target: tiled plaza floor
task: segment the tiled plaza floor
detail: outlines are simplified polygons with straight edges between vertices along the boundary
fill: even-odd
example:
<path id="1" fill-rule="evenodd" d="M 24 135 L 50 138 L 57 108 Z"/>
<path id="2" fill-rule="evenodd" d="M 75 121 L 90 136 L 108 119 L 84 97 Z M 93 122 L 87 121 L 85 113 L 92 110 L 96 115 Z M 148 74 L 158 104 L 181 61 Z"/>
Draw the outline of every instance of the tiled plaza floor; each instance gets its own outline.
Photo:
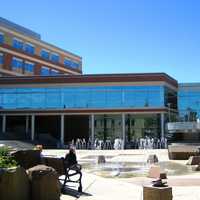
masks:
<path id="1" fill-rule="evenodd" d="M 145 177 L 119 178 L 105 178 L 83 171 L 83 189 L 84 193 L 79 197 L 79 195 L 75 196 L 69 195 L 62 195 L 61 200 L 73 199 L 92 200 L 105 200 L 112 199 L 119 200 L 117 199 L 130 200 L 143 200 L 143 186 L 151 183 L 152 179 Z M 175 176 L 168 176 L 168 185 L 172 187 L 173 195 L 173 200 L 200 200 L 200 173 L 194 173 L 196 174 L 191 174 Z M 150 154 L 156 154 L 160 161 L 168 161 L 168 155 L 167 150 L 146 150 L 148 151 L 141 150 L 137 150 L 105 151 L 93 151 L 79 150 L 77 152 L 78 160 L 81 161 L 85 158 L 89 158 L 95 155 L 103 155 L 112 157 L 112 161 L 132 162 L 137 161 L 144 161 L 145 155 Z M 43 153 L 51 155 L 64 156 L 66 150 L 47 150 Z M 185 164 L 187 161 L 173 161 L 178 163 Z"/>

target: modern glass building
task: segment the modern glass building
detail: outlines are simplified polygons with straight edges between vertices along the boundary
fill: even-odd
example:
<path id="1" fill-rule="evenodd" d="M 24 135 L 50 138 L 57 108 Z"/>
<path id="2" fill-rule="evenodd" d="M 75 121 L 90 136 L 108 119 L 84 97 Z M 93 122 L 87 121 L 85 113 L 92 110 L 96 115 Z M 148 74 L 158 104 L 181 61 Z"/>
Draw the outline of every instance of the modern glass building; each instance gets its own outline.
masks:
<path id="1" fill-rule="evenodd" d="M 200 83 L 181 83 L 180 85 L 179 83 L 178 99 L 178 103 L 179 111 L 180 121 L 198 121 L 196 120 L 200 119 Z"/>
<path id="2" fill-rule="evenodd" d="M 45 134 L 55 138 L 62 144 L 67 144 L 69 141 L 83 138 L 88 141 L 89 139 L 94 143 L 95 139 L 112 141 L 117 137 L 121 138 L 125 147 L 131 140 L 147 136 L 156 137 L 164 137 L 165 133 L 165 124 L 169 119 L 169 108 L 172 115 L 177 113 L 177 81 L 166 74 L 162 73 L 150 73 L 148 74 L 123 74 L 101 75 L 83 75 L 44 77 L 2 77 L 0 80 L 0 95 L 1 129 L 3 134 L 15 132 L 15 136 L 27 138 L 34 140 Z M 26 135 L 19 135 L 24 132 Z"/>

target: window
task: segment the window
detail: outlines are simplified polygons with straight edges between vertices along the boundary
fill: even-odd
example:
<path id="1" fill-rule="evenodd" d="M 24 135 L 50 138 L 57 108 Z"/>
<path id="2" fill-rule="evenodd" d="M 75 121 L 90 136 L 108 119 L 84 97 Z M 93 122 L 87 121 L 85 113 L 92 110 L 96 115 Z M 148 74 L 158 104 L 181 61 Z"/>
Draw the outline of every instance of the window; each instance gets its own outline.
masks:
<path id="1" fill-rule="evenodd" d="M 58 75 L 60 73 L 56 70 L 51 69 L 53 70 L 51 70 L 51 75 Z"/>
<path id="2" fill-rule="evenodd" d="M 55 62 L 56 63 L 60 62 L 59 61 L 59 55 L 54 53 L 52 53 L 51 56 L 51 61 Z"/>
<path id="3" fill-rule="evenodd" d="M 79 68 L 80 65 L 81 64 L 68 59 L 64 59 L 64 65 L 72 68 Z"/>
<path id="4" fill-rule="evenodd" d="M 35 50 L 35 49 L 34 45 L 30 44 L 31 43 L 26 43 L 24 48 L 25 52 L 29 53 L 30 54 L 34 54 Z"/>
<path id="5" fill-rule="evenodd" d="M 41 57 L 48 60 L 49 58 L 49 51 L 42 49 L 40 53 Z"/>
<path id="6" fill-rule="evenodd" d="M 35 64 L 30 62 L 25 62 L 24 68 L 25 72 L 29 72 L 33 73 L 34 71 Z"/>
<path id="7" fill-rule="evenodd" d="M 41 68 L 40 75 L 45 76 L 51 75 L 50 74 L 50 69 L 47 67 L 44 66 Z"/>
<path id="8" fill-rule="evenodd" d="M 23 60 L 21 59 L 19 59 L 15 57 L 13 57 L 12 60 L 11 65 L 13 70 L 14 68 L 14 70 L 17 69 L 22 69 L 23 65 Z"/>
<path id="9" fill-rule="evenodd" d="M 22 50 L 23 48 L 23 41 L 19 39 L 15 38 L 13 38 L 13 42 L 12 45 L 14 48 Z"/>
<path id="10" fill-rule="evenodd" d="M 3 44 L 4 42 L 4 34 L 0 32 L 0 44 Z"/>
<path id="11" fill-rule="evenodd" d="M 0 53 L 0 65 L 2 65 L 4 61 L 3 55 L 4 54 Z"/>

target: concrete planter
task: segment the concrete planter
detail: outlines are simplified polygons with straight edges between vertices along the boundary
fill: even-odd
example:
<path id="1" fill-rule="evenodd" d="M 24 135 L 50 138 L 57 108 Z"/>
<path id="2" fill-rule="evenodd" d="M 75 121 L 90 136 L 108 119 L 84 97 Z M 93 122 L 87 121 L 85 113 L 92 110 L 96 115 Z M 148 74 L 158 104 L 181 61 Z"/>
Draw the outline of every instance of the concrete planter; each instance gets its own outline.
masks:
<path id="1" fill-rule="evenodd" d="M 56 171 L 51 167 L 50 167 L 43 165 L 38 165 L 34 167 L 27 170 L 28 175 L 31 182 L 31 200 L 60 200 L 60 184 L 58 179 L 58 175 Z"/>
<path id="2" fill-rule="evenodd" d="M 29 200 L 30 190 L 29 180 L 27 175 L 25 169 L 21 167 L 15 167 L 11 168 L 0 168 L 0 199 L 3 200 Z"/>

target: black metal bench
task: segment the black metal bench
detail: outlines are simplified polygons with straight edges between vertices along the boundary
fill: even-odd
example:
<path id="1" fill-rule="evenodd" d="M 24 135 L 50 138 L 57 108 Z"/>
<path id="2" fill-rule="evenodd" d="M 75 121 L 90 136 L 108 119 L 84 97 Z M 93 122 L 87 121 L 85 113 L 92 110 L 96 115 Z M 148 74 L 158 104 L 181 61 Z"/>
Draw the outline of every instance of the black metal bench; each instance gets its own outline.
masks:
<path id="1" fill-rule="evenodd" d="M 76 164 L 71 166 L 68 165 L 67 161 L 63 158 L 61 158 L 63 162 L 64 176 L 65 176 L 64 180 L 63 178 L 58 179 L 64 181 L 62 187 L 62 191 L 63 191 L 65 187 L 68 182 L 77 183 L 79 184 L 78 188 L 78 192 L 82 192 L 82 174 L 81 170 L 82 168 L 80 164 Z M 75 180 L 70 179 L 73 177 L 75 177 Z"/>

